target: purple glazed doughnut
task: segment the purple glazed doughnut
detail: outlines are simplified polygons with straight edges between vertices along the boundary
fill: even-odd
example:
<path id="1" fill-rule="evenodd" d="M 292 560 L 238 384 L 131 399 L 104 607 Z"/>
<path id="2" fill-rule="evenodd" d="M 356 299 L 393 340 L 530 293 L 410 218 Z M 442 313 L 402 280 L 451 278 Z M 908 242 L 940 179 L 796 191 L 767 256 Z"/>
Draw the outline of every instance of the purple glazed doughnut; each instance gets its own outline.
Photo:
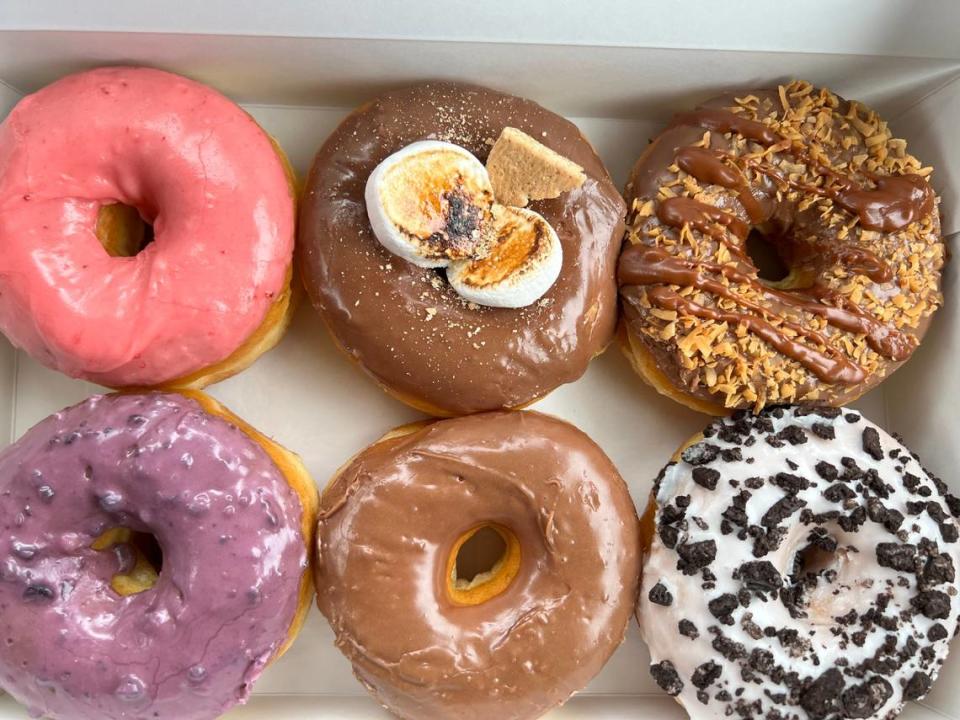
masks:
<path id="1" fill-rule="evenodd" d="M 136 719 L 207 720 L 245 701 L 264 667 L 286 649 L 301 625 L 312 591 L 308 561 L 317 495 L 297 458 L 262 436 L 204 395 L 153 394 L 96 396 L 46 418 L 0 454 L 0 685 L 34 714 L 55 720 Z"/>

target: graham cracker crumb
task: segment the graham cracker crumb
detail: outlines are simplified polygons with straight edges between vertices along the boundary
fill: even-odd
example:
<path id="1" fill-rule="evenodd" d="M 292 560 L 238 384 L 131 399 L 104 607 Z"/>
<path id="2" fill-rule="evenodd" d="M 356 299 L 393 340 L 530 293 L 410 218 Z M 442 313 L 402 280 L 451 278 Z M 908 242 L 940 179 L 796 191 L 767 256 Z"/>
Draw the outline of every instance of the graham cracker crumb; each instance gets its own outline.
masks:
<path id="1" fill-rule="evenodd" d="M 544 145 L 516 128 L 505 127 L 492 147 L 486 165 L 496 198 L 502 204 L 520 207 L 526 206 L 530 200 L 551 199 L 581 186 L 586 178 L 583 168 Z"/>

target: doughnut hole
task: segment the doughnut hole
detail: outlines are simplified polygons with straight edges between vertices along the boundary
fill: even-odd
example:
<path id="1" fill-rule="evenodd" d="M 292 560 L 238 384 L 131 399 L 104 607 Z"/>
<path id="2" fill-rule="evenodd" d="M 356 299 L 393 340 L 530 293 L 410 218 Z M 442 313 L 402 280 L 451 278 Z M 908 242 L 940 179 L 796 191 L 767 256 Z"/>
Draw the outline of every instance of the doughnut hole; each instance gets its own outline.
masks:
<path id="1" fill-rule="evenodd" d="M 449 599 L 456 605 L 463 606 L 479 605 L 492 599 L 506 590 L 519 572 L 521 560 L 521 550 L 519 541 L 514 533 L 504 526 L 493 523 L 485 523 L 475 527 L 465 533 L 455 542 L 448 559 L 445 577 Z"/>
<path id="2" fill-rule="evenodd" d="M 814 545 L 809 545 L 797 553 L 795 560 L 795 575 L 799 577 L 811 575 L 817 576 L 827 574 L 837 560 L 836 551 L 830 551 Z"/>
<path id="3" fill-rule="evenodd" d="M 859 606 L 863 590 L 871 583 L 869 559 L 861 557 L 853 542 L 854 538 L 836 528 L 836 532 L 830 532 L 831 528 L 822 528 L 826 531 L 821 542 L 801 544 L 793 556 L 792 568 L 786 578 L 785 589 L 790 597 L 795 598 L 800 609 L 804 611 L 812 625 L 830 628 L 836 624 L 835 618 Z"/>
<path id="4" fill-rule="evenodd" d="M 765 235 L 758 228 L 752 228 L 746 240 L 746 252 L 757 269 L 759 279 L 769 284 L 775 284 L 784 281 L 790 274 L 790 268 L 780 254 L 775 241 Z"/>
<path id="5" fill-rule="evenodd" d="M 110 583 L 112 588 L 118 595 L 125 597 L 148 591 L 156 585 L 163 565 L 163 551 L 155 536 L 149 533 L 142 533 L 121 527 L 108 530 L 95 539 L 91 546 L 93 550 L 100 552 L 114 551 L 118 560 L 118 570 L 112 577 Z"/>
<path id="6" fill-rule="evenodd" d="M 113 257 L 134 257 L 155 239 L 153 225 L 146 221 L 137 208 L 120 202 L 102 205 L 98 214 L 95 232 L 99 241 L 109 255 Z"/>

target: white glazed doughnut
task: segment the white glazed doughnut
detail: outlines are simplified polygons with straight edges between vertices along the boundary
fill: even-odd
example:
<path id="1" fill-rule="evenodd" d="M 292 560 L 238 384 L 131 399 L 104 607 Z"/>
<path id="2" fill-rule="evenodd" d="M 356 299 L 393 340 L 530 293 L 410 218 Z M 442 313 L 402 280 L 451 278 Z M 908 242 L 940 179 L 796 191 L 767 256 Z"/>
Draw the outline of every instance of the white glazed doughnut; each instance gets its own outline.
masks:
<path id="1" fill-rule="evenodd" d="M 693 720 L 730 717 L 763 720 L 838 720 L 842 718 L 893 719 L 905 701 L 924 696 L 940 670 L 960 614 L 954 571 L 960 561 L 957 517 L 960 503 L 902 444 L 853 411 L 834 408 L 773 408 L 756 416 L 744 413 L 715 421 L 662 472 L 655 485 L 656 529 L 645 563 L 638 617 L 652 656 L 651 672 L 660 686 L 679 700 Z"/>

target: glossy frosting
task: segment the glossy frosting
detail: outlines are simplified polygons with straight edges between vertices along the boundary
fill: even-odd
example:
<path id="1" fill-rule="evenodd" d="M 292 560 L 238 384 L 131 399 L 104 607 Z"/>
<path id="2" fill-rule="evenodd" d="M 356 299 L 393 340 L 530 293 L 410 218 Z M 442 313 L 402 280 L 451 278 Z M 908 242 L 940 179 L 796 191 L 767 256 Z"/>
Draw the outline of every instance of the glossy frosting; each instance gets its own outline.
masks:
<path id="1" fill-rule="evenodd" d="M 641 348 L 679 391 L 718 408 L 756 407 L 775 401 L 843 403 L 861 395 L 911 356 L 940 302 L 940 271 L 945 258 L 935 198 L 924 169 L 874 112 L 800 81 L 769 91 L 720 96 L 694 111 L 678 114 L 635 166 L 625 196 L 632 203 L 626 245 L 617 268 L 625 322 L 634 351 Z M 749 251 L 751 230 L 758 230 L 792 273 L 781 284 L 764 280 Z"/>
<path id="2" fill-rule="evenodd" d="M 562 702 L 592 678 L 623 639 L 637 590 L 639 534 L 635 508 L 621 477 L 600 449 L 575 427 L 538 413 L 490 413 L 433 423 L 405 436 L 381 441 L 359 454 L 334 480 L 321 499 L 317 576 L 320 606 L 360 681 L 391 711 L 410 720 L 532 719 Z M 520 571 L 504 592 L 478 606 L 454 606 L 447 592 L 445 572 L 454 542 L 473 527 L 484 523 L 498 523 L 517 535 L 521 551 Z"/>
<path id="3" fill-rule="evenodd" d="M 320 149 L 307 183 L 300 232 L 303 276 L 310 296 L 340 346 L 379 382 L 406 399 L 414 399 L 436 411 L 460 414 L 522 405 L 583 374 L 590 359 L 610 342 L 616 315 L 614 267 L 622 232 L 623 203 L 596 154 L 574 125 L 530 101 L 473 86 L 429 83 L 385 94 L 350 115 Z M 538 303 L 519 309 L 483 307 L 465 302 L 436 272 L 410 265 L 381 247 L 372 233 L 364 202 L 365 183 L 372 170 L 387 156 L 416 140 L 435 139 L 462 145 L 483 161 L 505 125 L 518 128 L 584 168 L 588 177 L 584 185 L 555 199 L 531 202 L 529 208 L 541 214 L 555 230 L 563 248 L 563 266 L 558 280 Z"/>
<path id="4" fill-rule="evenodd" d="M 956 571 L 960 564 L 959 500 L 898 441 L 853 410 L 822 408 L 773 408 L 756 416 L 744 412 L 716 421 L 663 470 L 655 485 L 655 536 L 646 555 L 638 618 L 651 653 L 651 673 L 662 688 L 680 701 L 692 720 L 750 718 L 757 720 L 837 720 L 844 718 L 893 719 L 906 701 L 923 698 L 940 672 L 960 615 Z"/>
<path id="5" fill-rule="evenodd" d="M 0 330 L 38 361 L 69 375 L 116 387 L 157 385 L 212 365 L 230 356 L 261 324 L 276 295 L 283 289 L 293 250 L 294 204 L 281 161 L 267 136 L 245 112 L 214 90 L 176 75 L 146 68 L 105 68 L 69 76 L 21 100 L 0 127 Z M 111 257 L 94 234 L 100 207 L 118 201 L 135 207 L 154 226 L 155 240 L 134 257 Z"/>
<path id="6" fill-rule="evenodd" d="M 308 563 L 300 526 L 301 502 L 264 450 L 238 428 L 202 410 L 195 401 L 173 394 L 97 396 L 45 419 L 0 455 L 0 685 L 35 714 L 56 720 L 95 720 L 125 718 L 212 719 L 248 697 L 252 684 L 285 641 L 297 612 L 300 584 Z M 122 598 L 109 587 L 112 575 L 129 570 L 130 546 L 95 552 L 90 546 L 103 532 L 117 526 L 154 535 L 163 551 L 162 569 L 157 584 L 148 591 Z"/>

